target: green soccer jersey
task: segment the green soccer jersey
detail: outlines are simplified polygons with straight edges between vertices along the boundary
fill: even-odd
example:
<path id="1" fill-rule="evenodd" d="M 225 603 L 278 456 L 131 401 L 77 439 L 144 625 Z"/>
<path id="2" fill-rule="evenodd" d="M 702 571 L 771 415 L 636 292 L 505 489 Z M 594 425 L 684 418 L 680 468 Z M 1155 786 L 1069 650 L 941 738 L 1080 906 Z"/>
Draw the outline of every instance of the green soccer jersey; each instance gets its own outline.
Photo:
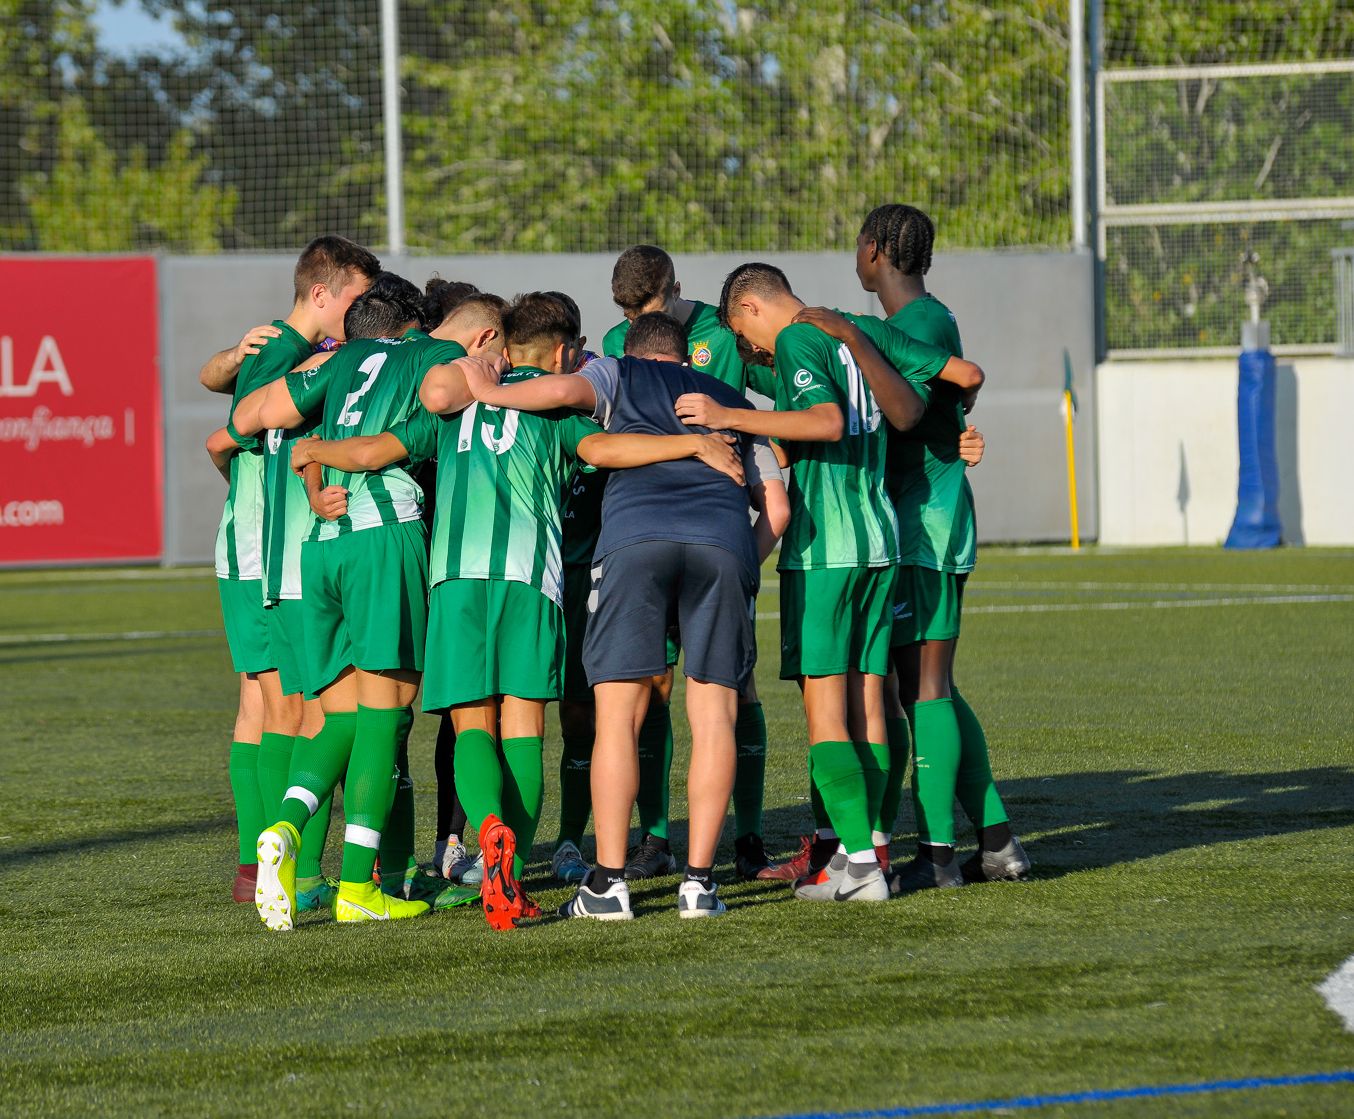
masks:
<path id="1" fill-rule="evenodd" d="M 419 409 L 405 422 L 390 429 L 415 459 L 437 456 L 438 464 L 435 518 L 431 536 L 430 588 L 450 579 L 494 579 L 525 583 L 535 588 L 558 605 L 562 605 L 562 540 L 561 495 L 581 439 L 602 429 L 591 420 L 572 412 L 531 413 L 474 403 L 457 415 L 440 417 Z M 543 375 L 543 370 L 517 366 L 501 380 L 509 385 Z"/>
<path id="2" fill-rule="evenodd" d="M 264 496 L 264 471 L 262 439 L 252 437 L 238 440 L 242 449 L 231 458 L 229 489 L 218 531 L 215 550 L 215 568 L 218 578 L 241 580 L 261 579 L 262 575 Z M 308 358 L 312 350 L 311 343 L 283 320 L 274 320 L 273 325 L 281 331 L 281 336 L 268 341 L 257 354 L 247 356 L 240 367 L 231 406 L 232 413 L 243 397 L 287 373 Z"/>
<path id="3" fill-rule="evenodd" d="M 689 358 L 691 367 L 712 376 L 730 386 L 740 393 L 745 393 L 749 387 L 765 396 L 774 397 L 774 373 L 769 367 L 744 364 L 737 350 L 737 340 L 731 331 L 719 323 L 717 308 L 693 300 L 693 311 L 686 324 Z M 628 320 L 623 320 L 606 333 L 603 340 L 603 354 L 610 357 L 623 357 L 625 340 L 631 325 Z"/>
<path id="4" fill-rule="evenodd" d="M 296 600 L 302 597 L 300 566 L 301 545 L 315 521 L 302 479 L 291 470 L 292 449 L 297 439 L 309 436 L 318 426 L 318 419 L 310 419 L 297 428 L 267 430 L 263 444 L 264 466 L 264 488 L 262 572 L 265 604 L 271 606 L 283 600 Z"/>
<path id="5" fill-rule="evenodd" d="M 885 477 L 899 518 L 902 541 L 902 563 L 952 573 L 970 572 L 976 563 L 976 526 L 973 497 L 965 465 L 958 455 L 958 437 L 966 428 L 961 391 L 950 383 L 936 381 L 925 414 L 918 425 L 906 433 L 890 431 Z M 940 301 L 927 294 L 908 303 L 887 321 L 917 339 L 939 347 L 962 358 L 962 347 L 954 315 Z"/>
<path id="6" fill-rule="evenodd" d="M 418 408 L 418 392 L 427 370 L 467 355 L 457 342 L 433 340 L 414 330 L 398 339 L 368 339 L 349 341 L 321 369 L 288 375 L 288 388 L 299 412 L 308 419 L 320 416 L 319 432 L 325 440 L 381 434 L 410 417 Z M 328 540 L 349 532 L 420 519 L 424 494 L 402 464 L 392 464 L 373 472 L 347 472 L 325 467 L 324 484 L 341 486 L 348 491 L 348 512 L 333 522 L 314 516 L 309 540 Z"/>

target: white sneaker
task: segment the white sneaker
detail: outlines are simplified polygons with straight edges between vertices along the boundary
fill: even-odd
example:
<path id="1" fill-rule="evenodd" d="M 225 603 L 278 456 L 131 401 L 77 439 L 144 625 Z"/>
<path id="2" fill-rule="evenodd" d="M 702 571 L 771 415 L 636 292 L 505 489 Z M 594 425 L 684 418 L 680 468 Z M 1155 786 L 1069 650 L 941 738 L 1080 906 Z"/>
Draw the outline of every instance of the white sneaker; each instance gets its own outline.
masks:
<path id="1" fill-rule="evenodd" d="M 557 880 L 572 884 L 582 882 L 592 868 L 583 858 L 577 846 L 571 841 L 565 840 L 556 849 L 551 860 L 552 873 Z"/>
<path id="2" fill-rule="evenodd" d="M 439 841 L 440 850 L 435 860 L 444 879 L 455 881 L 461 880 L 464 874 L 472 866 L 472 861 L 464 844 L 456 836 L 449 836 L 446 841 Z"/>
<path id="3" fill-rule="evenodd" d="M 484 856 L 482 850 L 471 863 L 467 858 L 469 865 L 459 872 L 459 881 L 465 885 L 479 885 L 483 882 L 484 870 Z"/>
<path id="4" fill-rule="evenodd" d="M 595 893 L 581 882 L 575 897 L 559 908 L 559 915 L 566 918 L 589 918 L 606 921 L 629 920 L 634 916 L 630 906 L 629 887 L 623 880 L 612 885 L 604 894 Z"/>
<path id="5" fill-rule="evenodd" d="M 678 892 L 678 910 L 680 918 L 697 918 L 716 917 L 727 913 L 727 907 L 717 895 L 717 886 L 713 884 L 708 890 L 695 880 L 684 880 L 680 886 Z"/>
<path id="6" fill-rule="evenodd" d="M 869 902 L 888 901 L 890 894 L 888 884 L 877 862 L 856 864 L 849 861 L 845 853 L 839 851 L 832 856 L 827 867 L 811 878 L 807 877 L 796 883 L 794 893 L 797 898 L 814 901 L 864 901 Z"/>

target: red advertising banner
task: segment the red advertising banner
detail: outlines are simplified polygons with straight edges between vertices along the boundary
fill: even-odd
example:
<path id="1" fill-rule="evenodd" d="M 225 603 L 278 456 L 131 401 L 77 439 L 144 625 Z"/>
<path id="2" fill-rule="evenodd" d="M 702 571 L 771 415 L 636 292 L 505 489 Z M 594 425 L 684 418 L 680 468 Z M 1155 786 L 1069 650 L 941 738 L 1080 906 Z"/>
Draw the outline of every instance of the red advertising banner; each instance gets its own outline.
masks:
<path id="1" fill-rule="evenodd" d="M 0 564 L 156 559 L 161 556 L 163 474 L 156 272 L 154 258 L 9 258 L 0 258 Z"/>

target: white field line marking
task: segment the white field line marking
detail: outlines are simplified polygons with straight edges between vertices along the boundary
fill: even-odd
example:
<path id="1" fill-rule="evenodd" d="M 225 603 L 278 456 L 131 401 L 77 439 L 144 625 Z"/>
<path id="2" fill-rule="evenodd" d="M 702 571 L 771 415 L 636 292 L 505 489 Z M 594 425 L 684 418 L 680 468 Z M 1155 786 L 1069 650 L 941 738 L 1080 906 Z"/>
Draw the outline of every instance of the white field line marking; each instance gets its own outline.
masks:
<path id="1" fill-rule="evenodd" d="M 1354 1032 L 1354 957 L 1350 957 L 1343 965 L 1329 976 L 1316 989 L 1322 996 L 1331 1010 L 1342 1019 L 1348 1031 Z"/>
<path id="2" fill-rule="evenodd" d="M 205 630 L 159 631 L 134 631 L 99 633 L 57 633 L 24 635 L 18 634 L 0 634 L 0 646 L 22 646 L 30 644 L 56 644 L 82 642 L 105 642 L 215 637 L 224 636 L 224 629 L 206 629 Z"/>
<path id="3" fill-rule="evenodd" d="M 119 569 L 68 571 L 60 570 L 0 572 L 0 592 L 7 584 L 38 583 L 105 582 L 132 581 L 163 581 L 214 577 L 214 569 L 210 567 L 188 568 L 132 569 Z"/>
<path id="4" fill-rule="evenodd" d="M 1338 595 L 1300 595 L 1198 599 L 1143 600 L 1127 602 L 992 605 L 965 607 L 963 614 L 1012 614 L 1099 611 L 1121 611 L 1141 609 L 1296 604 L 1354 602 L 1354 594 Z M 780 612 L 763 612 L 758 610 L 757 620 L 772 620 L 780 618 Z"/>

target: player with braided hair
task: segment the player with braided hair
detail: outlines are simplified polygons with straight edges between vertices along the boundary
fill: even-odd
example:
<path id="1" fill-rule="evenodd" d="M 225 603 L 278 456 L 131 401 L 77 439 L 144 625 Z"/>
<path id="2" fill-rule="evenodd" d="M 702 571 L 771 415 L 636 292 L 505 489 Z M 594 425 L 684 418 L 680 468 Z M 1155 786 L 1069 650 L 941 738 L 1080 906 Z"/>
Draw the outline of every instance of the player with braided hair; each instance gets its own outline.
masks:
<path id="1" fill-rule="evenodd" d="M 902 546 L 892 645 L 901 703 L 909 715 L 916 744 L 912 791 L 919 837 L 919 855 L 892 879 L 894 892 L 1024 876 L 1030 864 L 1010 828 L 1004 806 L 992 778 L 985 737 L 977 717 L 955 687 L 953 672 L 964 583 L 976 560 L 976 537 L 973 496 L 955 440 L 965 429 L 963 397 L 952 385 L 939 384 L 920 423 L 908 432 L 889 431 L 885 481 L 899 519 Z M 935 226 L 925 212 L 906 204 L 886 204 L 869 212 L 857 240 L 856 269 L 864 289 L 879 295 L 887 321 L 913 337 L 963 356 L 954 314 L 926 290 L 924 278 L 931 265 Z M 907 727 L 901 707 L 888 712 L 891 773 L 876 840 L 890 834 L 898 808 L 907 753 Z M 961 868 L 955 862 L 952 805 L 956 795 L 977 832 L 981 850 Z"/>

